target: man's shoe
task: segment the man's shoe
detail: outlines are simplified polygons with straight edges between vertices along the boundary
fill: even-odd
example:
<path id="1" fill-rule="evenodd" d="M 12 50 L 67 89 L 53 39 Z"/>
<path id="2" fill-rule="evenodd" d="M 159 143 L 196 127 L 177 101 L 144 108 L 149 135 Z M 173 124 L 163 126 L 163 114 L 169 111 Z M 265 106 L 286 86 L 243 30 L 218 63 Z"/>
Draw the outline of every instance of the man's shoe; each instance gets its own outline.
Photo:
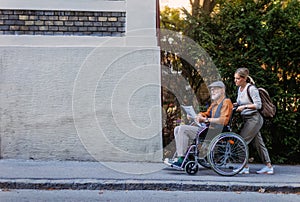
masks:
<path id="1" fill-rule="evenodd" d="M 176 161 L 172 163 L 171 166 L 172 167 L 181 167 L 182 166 L 182 162 L 178 161 Z"/>
<path id="2" fill-rule="evenodd" d="M 173 165 L 171 164 L 174 163 L 174 159 L 165 158 L 167 159 L 164 160 L 164 164 L 168 165 L 169 166 Z"/>
<path id="3" fill-rule="evenodd" d="M 238 173 L 241 174 L 249 174 L 249 167 L 245 167 Z M 236 172 L 238 170 L 236 169 L 232 171 Z"/>
<path id="4" fill-rule="evenodd" d="M 266 166 L 261 169 L 255 172 L 258 174 L 274 174 L 274 170 L 273 167 L 270 167 Z"/>

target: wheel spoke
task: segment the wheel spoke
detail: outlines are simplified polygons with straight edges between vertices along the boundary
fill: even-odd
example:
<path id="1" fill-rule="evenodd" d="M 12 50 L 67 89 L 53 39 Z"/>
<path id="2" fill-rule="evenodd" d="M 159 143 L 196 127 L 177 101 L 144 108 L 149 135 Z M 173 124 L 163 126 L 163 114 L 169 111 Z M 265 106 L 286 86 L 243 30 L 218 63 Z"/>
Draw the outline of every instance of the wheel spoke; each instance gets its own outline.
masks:
<path id="1" fill-rule="evenodd" d="M 219 174 L 221 175 L 225 175 L 229 176 L 237 174 L 233 170 L 233 168 L 239 168 L 243 167 L 246 163 L 248 158 L 248 150 L 247 145 L 243 139 L 239 136 L 237 134 L 231 133 L 225 133 L 227 134 L 223 134 L 219 135 L 211 142 L 209 158 L 209 162 L 214 170 L 215 171 Z"/>

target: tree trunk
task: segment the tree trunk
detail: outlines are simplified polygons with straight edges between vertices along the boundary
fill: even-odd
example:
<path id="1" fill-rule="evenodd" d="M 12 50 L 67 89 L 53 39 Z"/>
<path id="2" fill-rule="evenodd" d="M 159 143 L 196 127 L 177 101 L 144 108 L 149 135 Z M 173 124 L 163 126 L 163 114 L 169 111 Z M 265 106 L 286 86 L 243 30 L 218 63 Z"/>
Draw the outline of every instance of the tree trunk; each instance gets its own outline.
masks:
<path id="1" fill-rule="evenodd" d="M 204 13 L 209 14 L 207 15 L 211 14 L 211 11 L 212 13 L 214 7 L 216 3 L 216 0 L 204 0 L 203 3 L 203 5 L 202 5 Z"/>
<path id="2" fill-rule="evenodd" d="M 200 0 L 190 0 L 190 3 L 192 7 L 192 16 L 197 16 L 199 12 L 200 6 Z"/>
<path id="3" fill-rule="evenodd" d="M 195 16 L 199 15 L 201 9 L 205 14 L 209 14 L 208 15 L 212 12 L 214 7 L 216 4 L 216 0 L 190 0 L 190 2 L 192 9 L 192 16 Z"/>

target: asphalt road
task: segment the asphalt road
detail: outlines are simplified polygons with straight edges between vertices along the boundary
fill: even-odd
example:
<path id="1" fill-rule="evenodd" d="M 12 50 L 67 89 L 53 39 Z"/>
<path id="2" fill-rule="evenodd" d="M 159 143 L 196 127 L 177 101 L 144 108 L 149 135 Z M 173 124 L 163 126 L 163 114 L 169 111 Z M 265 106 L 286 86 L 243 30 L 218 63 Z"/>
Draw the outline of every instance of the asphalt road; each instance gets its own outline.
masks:
<path id="1" fill-rule="evenodd" d="M 197 191 L 144 191 L 118 191 L 96 190 L 52 190 L 48 191 L 42 190 L 2 190 L 0 193 L 0 200 L 4 202 L 17 202 L 38 201 L 40 202 L 44 201 L 51 202 L 63 201 L 78 202 L 86 201 L 93 202 L 105 201 L 140 202 L 155 202 L 159 201 L 163 202 L 168 201 L 172 202 L 181 201 L 194 201 L 217 202 L 229 202 L 233 201 L 246 202 L 260 201 L 269 202 L 298 202 L 300 199 L 300 195 L 294 194 L 272 193 L 246 192 L 209 192 L 205 191 L 201 192 Z"/>

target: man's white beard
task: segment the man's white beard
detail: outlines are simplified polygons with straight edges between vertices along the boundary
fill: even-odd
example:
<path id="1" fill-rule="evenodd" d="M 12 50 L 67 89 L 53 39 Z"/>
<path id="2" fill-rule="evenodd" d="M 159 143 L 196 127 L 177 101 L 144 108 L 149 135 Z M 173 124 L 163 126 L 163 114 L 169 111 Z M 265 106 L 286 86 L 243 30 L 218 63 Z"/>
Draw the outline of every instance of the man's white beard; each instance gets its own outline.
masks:
<path id="1" fill-rule="evenodd" d="M 211 99 L 214 101 L 218 100 L 221 96 L 221 94 L 219 93 L 214 95 L 213 96 L 212 94 Z"/>

